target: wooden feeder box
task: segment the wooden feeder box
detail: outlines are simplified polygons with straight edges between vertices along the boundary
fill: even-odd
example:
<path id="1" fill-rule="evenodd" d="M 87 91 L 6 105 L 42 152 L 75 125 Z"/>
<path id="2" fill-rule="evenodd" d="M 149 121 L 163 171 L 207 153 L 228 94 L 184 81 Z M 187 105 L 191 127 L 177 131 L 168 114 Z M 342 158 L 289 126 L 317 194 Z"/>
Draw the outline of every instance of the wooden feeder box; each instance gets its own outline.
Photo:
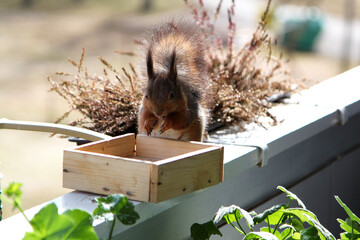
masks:
<path id="1" fill-rule="evenodd" d="M 127 134 L 108 140 L 103 140 L 83 145 L 71 150 L 64 150 L 63 169 L 63 187 L 105 195 L 117 193 L 122 193 L 130 199 L 142 201 L 159 202 L 217 184 L 223 180 L 223 147 L 210 145 L 197 142 L 188 142 L 165 139 L 138 135 L 136 139 L 134 134 Z"/>

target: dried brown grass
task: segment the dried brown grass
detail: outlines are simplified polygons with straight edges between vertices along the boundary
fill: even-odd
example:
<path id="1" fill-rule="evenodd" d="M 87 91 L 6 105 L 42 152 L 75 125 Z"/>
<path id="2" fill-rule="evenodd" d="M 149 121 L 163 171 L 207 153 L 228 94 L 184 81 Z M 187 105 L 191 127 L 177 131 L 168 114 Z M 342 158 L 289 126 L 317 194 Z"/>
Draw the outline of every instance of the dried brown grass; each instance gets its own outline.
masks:
<path id="1" fill-rule="evenodd" d="M 69 59 L 70 63 L 78 69 L 76 75 L 62 72 L 55 73 L 61 79 L 56 81 L 49 77 L 48 79 L 52 85 L 51 91 L 55 91 L 69 103 L 70 110 L 62 115 L 56 122 L 58 123 L 67 117 L 73 111 L 78 111 L 84 117 L 70 123 L 70 125 L 83 127 L 114 136 L 129 132 L 136 132 L 136 127 L 137 112 L 140 104 L 141 96 L 140 87 L 138 83 L 138 76 L 134 67 L 130 64 L 131 74 L 122 67 L 122 73 L 118 72 L 114 67 L 103 58 L 99 57 L 100 62 L 104 65 L 102 76 L 95 74 L 90 74 L 87 69 L 83 64 L 85 53 L 84 48 L 79 62 Z"/>
<path id="2" fill-rule="evenodd" d="M 273 42 L 265 28 L 271 0 L 268 1 L 267 7 L 256 29 L 253 34 L 252 39 L 239 49 L 235 48 L 234 44 L 236 24 L 233 20 L 235 13 L 235 0 L 228 10 L 228 38 L 225 45 L 213 30 L 224 0 L 219 1 L 218 7 L 211 18 L 204 6 L 203 1 L 199 0 L 197 8 L 185 1 L 198 25 L 199 25 L 210 42 L 208 51 L 209 69 L 211 88 L 208 99 L 211 119 L 210 124 L 220 123 L 227 124 L 242 124 L 252 122 L 262 123 L 257 119 L 261 116 L 269 116 L 276 125 L 276 118 L 272 116 L 268 110 L 274 103 L 265 100 L 274 95 L 289 92 L 292 79 L 290 72 L 281 59 L 281 54 L 277 59 L 271 50 Z M 85 54 L 84 49 L 78 63 L 70 58 L 69 62 L 77 68 L 77 73 L 72 75 L 67 73 L 56 73 L 61 79 L 54 80 L 49 77 L 48 79 L 52 85 L 51 91 L 55 91 L 69 103 L 70 110 L 60 117 L 57 122 L 67 117 L 69 113 L 76 110 L 84 117 L 69 124 L 87 128 L 113 136 L 129 132 L 136 132 L 137 114 L 142 94 L 140 80 L 134 66 L 130 64 L 130 73 L 123 68 L 121 73 L 102 57 L 98 58 L 104 66 L 104 70 L 101 76 L 94 74 L 89 74 L 83 63 Z M 133 52 L 124 52 L 118 51 L 119 54 L 134 56 Z"/>

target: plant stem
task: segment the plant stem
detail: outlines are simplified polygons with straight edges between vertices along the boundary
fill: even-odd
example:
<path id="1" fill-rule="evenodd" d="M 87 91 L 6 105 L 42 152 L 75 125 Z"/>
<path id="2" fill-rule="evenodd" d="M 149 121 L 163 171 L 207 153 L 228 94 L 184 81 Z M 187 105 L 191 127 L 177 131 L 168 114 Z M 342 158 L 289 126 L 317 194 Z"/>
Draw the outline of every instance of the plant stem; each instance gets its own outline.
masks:
<path id="1" fill-rule="evenodd" d="M 352 229 L 351 236 L 351 240 L 355 240 L 354 235 L 354 228 L 353 223 L 354 225 L 353 220 L 351 220 L 351 225 Z"/>
<path id="2" fill-rule="evenodd" d="M 229 222 L 232 227 L 244 235 L 245 235 L 245 232 L 236 227 L 229 219 L 229 217 L 227 217 L 227 221 Z"/>
<path id="3" fill-rule="evenodd" d="M 267 220 L 269 233 L 271 233 L 271 230 L 269 221 L 269 217 L 267 217 Z"/>
<path id="4" fill-rule="evenodd" d="M 25 214 L 24 211 L 20 205 L 15 201 L 14 202 L 15 207 L 19 210 L 30 225 L 32 226 L 31 222 L 30 221 Z"/>
<path id="5" fill-rule="evenodd" d="M 243 231 L 244 235 L 246 235 L 246 233 L 242 227 L 241 226 L 237 218 L 236 220 L 238 225 L 241 230 Z"/>
<path id="6" fill-rule="evenodd" d="M 292 199 L 290 199 L 288 205 L 287 204 L 286 209 L 289 208 L 292 202 Z"/>
<path id="7" fill-rule="evenodd" d="M 284 213 L 280 218 L 274 229 L 273 234 L 275 234 L 275 230 L 276 231 L 284 216 Z"/>
<path id="8" fill-rule="evenodd" d="M 30 225 L 31 225 L 30 221 L 25 214 L 23 209 L 22 208 L 15 199 L 12 199 L 13 202 L 10 201 L 12 200 L 2 197 L 0 199 L 1 200 L 9 204 L 18 209 Z"/>
<path id="9" fill-rule="evenodd" d="M 108 240 L 111 240 L 114 228 L 116 219 L 114 215 L 114 219 L 113 219 L 110 231 L 109 235 Z"/>

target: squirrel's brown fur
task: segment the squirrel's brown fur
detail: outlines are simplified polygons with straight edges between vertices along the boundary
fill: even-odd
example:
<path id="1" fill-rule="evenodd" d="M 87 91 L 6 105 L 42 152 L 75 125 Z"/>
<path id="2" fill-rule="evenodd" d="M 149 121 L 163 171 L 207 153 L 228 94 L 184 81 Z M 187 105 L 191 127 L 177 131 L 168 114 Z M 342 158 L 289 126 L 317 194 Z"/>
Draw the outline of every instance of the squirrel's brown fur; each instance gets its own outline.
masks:
<path id="1" fill-rule="evenodd" d="M 159 26 L 154 29 L 144 42 L 146 65 L 145 63 L 148 82 L 139 112 L 138 121 L 138 132 L 147 134 L 160 135 L 177 139 L 202 141 L 203 136 L 206 123 L 206 111 L 202 105 L 204 93 L 208 86 L 207 65 L 204 52 L 205 50 L 205 40 L 203 35 L 196 25 L 196 24 L 181 22 L 176 23 L 172 21 Z"/>

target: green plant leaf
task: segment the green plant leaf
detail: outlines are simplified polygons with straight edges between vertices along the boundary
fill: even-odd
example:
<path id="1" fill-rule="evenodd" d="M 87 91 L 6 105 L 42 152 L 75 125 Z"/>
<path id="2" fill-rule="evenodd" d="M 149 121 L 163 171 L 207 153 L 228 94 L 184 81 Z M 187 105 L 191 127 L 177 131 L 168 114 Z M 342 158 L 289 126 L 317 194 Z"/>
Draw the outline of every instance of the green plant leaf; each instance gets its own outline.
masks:
<path id="1" fill-rule="evenodd" d="M 203 224 L 200 224 L 196 223 L 192 225 L 190 230 L 191 232 L 191 237 L 195 240 L 207 240 L 209 239 L 211 235 L 218 235 L 222 237 L 222 234 L 216 226 L 213 221 L 210 221 Z"/>
<path id="2" fill-rule="evenodd" d="M 300 231 L 304 230 L 303 224 L 296 218 L 294 217 L 292 218 L 290 218 L 289 221 L 291 225 L 292 226 L 294 227 L 296 231 L 300 232 Z"/>
<path id="3" fill-rule="evenodd" d="M 296 240 L 300 240 L 301 238 L 301 234 L 299 232 L 295 232 L 292 237 L 292 238 Z"/>
<path id="4" fill-rule="evenodd" d="M 348 206 L 347 208 L 347 205 L 343 203 L 341 199 L 337 196 L 335 196 L 335 198 L 339 204 L 343 207 L 346 212 L 351 219 L 351 220 L 355 221 L 360 224 L 360 220 L 359 217 L 356 216 L 349 208 Z"/>
<path id="5" fill-rule="evenodd" d="M 4 193 L 7 197 L 12 199 L 14 201 L 12 204 L 14 208 L 20 207 L 21 205 L 21 199 L 22 193 L 21 189 L 22 185 L 21 183 L 11 182 L 8 186 L 8 187 L 4 189 Z"/>
<path id="6" fill-rule="evenodd" d="M 20 198 L 22 194 L 22 193 L 21 189 L 22 185 L 21 183 L 11 182 L 5 190 L 4 188 L 4 192 L 7 197 L 11 198 L 16 197 Z"/>
<path id="7" fill-rule="evenodd" d="M 287 194 L 287 197 L 293 200 L 296 200 L 298 204 L 301 208 L 306 209 L 306 206 L 304 204 L 296 195 L 285 188 L 281 186 L 279 186 L 276 188 L 282 191 Z"/>
<path id="8" fill-rule="evenodd" d="M 300 239 L 303 240 L 320 240 L 320 239 L 317 228 L 313 226 L 310 227 L 301 231 L 300 234 L 301 235 Z"/>
<path id="9" fill-rule="evenodd" d="M 240 219 L 244 217 L 246 220 L 249 226 L 253 226 L 254 224 L 253 218 L 251 216 L 247 211 L 235 205 L 232 205 L 228 207 L 221 206 L 223 207 L 220 207 L 215 216 L 213 221 L 214 221 L 215 224 L 220 222 L 223 219 L 229 224 L 233 222 L 239 221 Z M 226 219 L 225 217 L 226 215 Z"/>
<path id="10" fill-rule="evenodd" d="M 360 234 L 356 234 L 352 235 L 351 233 L 345 232 L 340 234 L 341 239 L 347 239 L 351 240 L 353 239 L 357 240 L 360 239 Z"/>
<path id="11" fill-rule="evenodd" d="M 51 203 L 40 210 L 33 218 L 30 222 L 33 228 L 33 232 L 25 234 L 24 240 L 35 239 L 63 239 L 67 232 L 71 229 L 73 224 L 71 220 L 66 216 L 58 214 L 58 210 L 57 206 L 53 203 Z"/>
<path id="12" fill-rule="evenodd" d="M 328 240 L 335 240 L 335 237 L 321 224 L 318 220 L 313 218 L 313 217 L 306 214 L 304 214 L 308 219 L 310 224 L 317 228 L 317 229 L 319 232 L 320 238 L 321 236 L 321 235 L 327 239 Z"/>
<path id="13" fill-rule="evenodd" d="M 127 197 L 120 194 L 114 194 L 104 198 L 96 198 L 97 204 L 98 202 L 98 206 L 93 212 L 93 216 L 103 218 L 107 221 L 112 221 L 114 215 L 122 224 L 129 225 L 133 224 L 140 218 L 138 214 L 135 210 L 133 203 L 128 201 Z"/>
<path id="14" fill-rule="evenodd" d="M 348 237 L 347 238 L 345 234 L 347 233 L 344 232 L 340 234 L 340 239 L 343 240 L 350 240 Z"/>
<path id="15" fill-rule="evenodd" d="M 243 239 L 243 240 L 250 239 L 257 239 L 274 240 L 279 240 L 274 234 L 266 232 L 256 232 L 255 231 L 248 233 Z"/>
<path id="16" fill-rule="evenodd" d="M 287 213 L 291 215 L 295 216 L 300 219 L 301 222 L 309 222 L 309 219 L 305 214 L 316 220 L 317 220 L 317 218 L 315 214 L 308 210 L 300 208 L 291 208 L 287 209 L 281 210 L 283 213 Z M 294 224 L 293 226 L 295 227 Z"/>
<path id="17" fill-rule="evenodd" d="M 340 220 L 342 219 L 338 219 L 336 220 L 340 223 L 340 227 L 347 232 L 351 233 L 353 230 L 353 233 L 358 234 L 360 234 L 360 228 L 359 224 L 355 221 L 354 221 L 349 218 L 347 218 L 346 221 Z"/>
<path id="18" fill-rule="evenodd" d="M 280 237 L 280 239 L 284 239 L 292 236 L 292 232 L 296 231 L 294 230 L 296 229 L 292 226 L 287 224 L 282 224 L 284 225 L 280 226 L 280 229 L 286 228 L 281 232 Z"/>
<path id="19" fill-rule="evenodd" d="M 283 224 L 278 228 L 281 229 L 286 229 L 284 230 L 289 229 L 293 229 L 291 230 L 296 231 L 296 228 L 293 226 L 289 224 Z"/>
<path id="20" fill-rule="evenodd" d="M 25 234 L 24 240 L 40 240 L 44 239 L 49 240 L 61 239 L 66 240 L 76 240 L 80 239 L 97 240 L 98 238 L 96 234 L 92 225 L 92 218 L 90 214 L 84 211 L 77 209 L 73 210 L 69 210 L 60 215 L 58 214 L 58 210 L 57 206 L 53 202 L 40 210 L 33 218 L 30 222 L 33 228 L 33 232 L 29 232 Z"/>
<path id="21" fill-rule="evenodd" d="M 75 210 L 68 210 L 62 214 L 68 217 L 72 220 L 72 227 L 68 232 L 65 239 L 82 239 L 93 240 L 97 240 L 98 238 L 92 225 L 93 221 L 93 220 L 90 214 L 84 211 L 77 209 L 73 209 Z"/>
<path id="22" fill-rule="evenodd" d="M 270 228 L 270 231 L 268 227 L 263 227 L 261 228 L 260 229 L 261 232 L 266 232 L 274 234 L 278 239 L 281 239 L 281 235 L 279 231 L 275 231 L 274 233 L 274 228 Z"/>
<path id="23" fill-rule="evenodd" d="M 270 222 L 269 223 L 269 224 L 274 225 L 278 223 L 280 219 L 283 214 L 283 212 L 277 212 L 282 209 L 285 209 L 286 204 L 284 204 L 279 204 L 281 205 L 276 205 L 264 211 L 264 212 L 257 215 L 253 218 L 254 224 L 256 224 L 260 223 L 265 220 L 269 217 Z"/>

